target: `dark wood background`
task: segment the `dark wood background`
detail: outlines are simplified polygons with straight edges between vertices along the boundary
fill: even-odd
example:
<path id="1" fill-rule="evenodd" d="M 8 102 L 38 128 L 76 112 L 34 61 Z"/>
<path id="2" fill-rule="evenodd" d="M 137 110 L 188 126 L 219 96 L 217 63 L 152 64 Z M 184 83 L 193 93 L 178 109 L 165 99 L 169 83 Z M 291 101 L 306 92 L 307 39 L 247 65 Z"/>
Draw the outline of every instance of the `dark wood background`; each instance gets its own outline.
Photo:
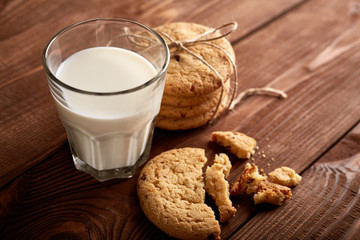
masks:
<path id="1" fill-rule="evenodd" d="M 151 154 L 155 156 L 163 151 L 184 146 L 205 148 L 210 162 L 214 154 L 224 150 L 209 141 L 211 132 L 215 130 L 241 131 L 256 139 L 261 150 L 267 154 L 265 159 L 255 153 L 255 163 L 267 172 L 284 165 L 293 168 L 301 174 L 303 179 L 300 185 L 293 189 L 293 198 L 280 208 L 267 205 L 255 206 L 249 198 L 244 196 L 231 198 L 238 211 L 235 217 L 222 226 L 222 239 L 360 239 L 360 45 L 357 41 L 360 36 L 360 1 L 350 0 L 122 0 L 87 1 L 61 0 L 0 0 L 0 239 L 160 239 L 168 237 L 146 219 L 139 206 L 136 194 L 136 180 L 139 170 L 133 179 L 98 182 L 90 176 L 74 169 L 65 134 L 49 92 L 41 61 L 41 54 L 48 40 L 61 29 L 76 22 L 92 18 L 105 17 L 116 17 L 134 20 L 153 27 L 169 22 L 180 21 L 194 22 L 214 27 L 233 20 L 238 22 L 239 28 L 229 37 L 236 53 L 240 91 L 253 87 L 269 86 L 286 91 L 289 97 L 284 100 L 262 96 L 253 97 L 245 100 L 232 111 L 223 116 L 212 126 L 193 130 L 172 132 L 156 129 Z M 241 171 L 246 161 L 233 159 L 233 168 L 228 181 L 232 182 Z M 323 51 L 328 51 L 323 64 L 311 64 Z"/>

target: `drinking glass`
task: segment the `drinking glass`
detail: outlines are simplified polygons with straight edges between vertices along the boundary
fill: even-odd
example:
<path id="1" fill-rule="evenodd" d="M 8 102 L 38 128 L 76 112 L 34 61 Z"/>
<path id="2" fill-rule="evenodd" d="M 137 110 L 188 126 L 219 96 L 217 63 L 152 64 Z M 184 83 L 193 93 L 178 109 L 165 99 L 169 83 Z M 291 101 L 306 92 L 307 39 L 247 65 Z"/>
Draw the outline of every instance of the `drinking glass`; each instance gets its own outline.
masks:
<path id="1" fill-rule="evenodd" d="M 151 29 L 133 21 L 121 19 L 93 19 L 75 24 L 64 29 L 55 35 L 45 47 L 42 58 L 44 68 L 51 93 L 58 111 L 59 116 L 66 132 L 73 160 L 76 168 L 89 174 L 101 181 L 117 178 L 127 178 L 132 177 L 136 169 L 147 160 L 150 151 L 156 117 L 159 112 L 165 81 L 165 76 L 169 61 L 169 50 L 161 36 Z M 90 91 L 69 85 L 57 77 L 57 73 L 61 65 L 67 58 L 80 51 L 96 47 L 112 47 L 124 49 L 142 56 L 155 68 L 155 76 L 139 86 L 119 91 Z M 133 79 L 124 79 L 120 76 L 121 81 L 130 81 Z"/>

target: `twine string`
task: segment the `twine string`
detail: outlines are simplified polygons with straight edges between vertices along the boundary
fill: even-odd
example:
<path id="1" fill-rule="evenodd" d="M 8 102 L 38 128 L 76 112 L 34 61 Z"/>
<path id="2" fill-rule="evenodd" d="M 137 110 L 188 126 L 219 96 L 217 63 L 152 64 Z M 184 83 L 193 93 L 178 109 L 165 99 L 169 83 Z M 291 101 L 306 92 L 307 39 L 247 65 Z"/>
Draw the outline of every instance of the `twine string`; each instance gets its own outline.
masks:
<path id="1" fill-rule="evenodd" d="M 169 37 L 168 35 L 161 32 L 161 34 L 162 34 L 168 38 L 171 42 L 167 47 L 171 48 L 175 46 L 180 47 L 192 45 L 199 43 L 213 41 L 227 36 L 237 29 L 237 23 L 235 22 L 230 22 L 222 25 L 216 28 L 212 28 L 208 30 L 192 39 L 188 39 L 180 41 L 176 41 L 170 38 Z M 217 34 L 219 30 L 226 28 L 230 26 L 232 28 L 228 29 L 225 33 L 219 35 Z"/>
<path id="2" fill-rule="evenodd" d="M 162 32 L 159 32 L 171 42 L 168 45 L 169 49 L 176 48 L 176 51 L 171 54 L 172 57 L 177 54 L 181 49 L 185 51 L 200 61 L 210 69 L 217 77 L 220 81 L 221 85 L 221 91 L 220 96 L 215 109 L 209 121 L 211 123 L 219 109 L 223 97 L 225 86 L 224 80 L 215 68 L 204 59 L 200 56 L 186 47 L 197 44 L 201 44 L 210 46 L 219 50 L 224 53 L 227 58 L 231 63 L 232 67 L 234 71 L 234 83 L 233 92 L 231 93 L 231 97 L 226 109 L 232 110 L 236 105 L 248 96 L 258 94 L 262 94 L 275 95 L 283 98 L 287 97 L 286 93 L 280 90 L 268 87 L 258 88 L 251 88 L 246 90 L 242 92 L 235 98 L 237 92 L 238 86 L 237 66 L 233 59 L 227 51 L 221 47 L 217 45 L 210 42 L 227 36 L 233 32 L 237 27 L 237 22 L 230 22 L 222 25 L 216 28 L 212 28 L 199 35 L 192 39 L 188 39 L 180 41 L 176 41 L 167 34 Z M 219 35 L 219 31 L 228 28 L 226 32 Z"/>
<path id="3" fill-rule="evenodd" d="M 269 87 L 263 87 L 261 88 L 250 88 L 239 93 L 239 94 L 236 99 L 234 99 L 229 108 L 231 110 L 240 102 L 247 97 L 250 96 L 258 94 L 265 95 L 271 95 L 279 97 L 283 99 L 287 98 L 287 94 L 284 91 L 276 89 Z"/>

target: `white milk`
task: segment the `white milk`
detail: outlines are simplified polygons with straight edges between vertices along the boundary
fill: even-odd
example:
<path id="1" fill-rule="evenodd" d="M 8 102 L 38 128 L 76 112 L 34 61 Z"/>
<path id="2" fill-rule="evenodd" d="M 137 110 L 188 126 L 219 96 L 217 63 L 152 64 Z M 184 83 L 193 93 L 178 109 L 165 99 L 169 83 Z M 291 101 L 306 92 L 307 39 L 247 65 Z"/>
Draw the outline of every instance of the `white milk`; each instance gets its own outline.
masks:
<path id="1" fill-rule="evenodd" d="M 103 96 L 84 94 L 61 87 L 65 101 L 55 98 L 60 117 L 67 132 L 73 155 L 97 170 L 105 170 L 119 168 L 134 165 L 144 151 L 147 143 L 152 134 L 150 131 L 153 120 L 159 110 L 163 87 L 155 86 L 126 94 Z M 81 90 L 101 93 L 121 91 L 140 86 L 154 77 L 158 71 L 144 58 L 137 54 L 120 48 L 110 47 L 96 47 L 81 51 L 67 58 L 60 66 L 56 74 L 57 78 L 68 85 Z M 145 98 L 146 94 L 151 96 Z"/>

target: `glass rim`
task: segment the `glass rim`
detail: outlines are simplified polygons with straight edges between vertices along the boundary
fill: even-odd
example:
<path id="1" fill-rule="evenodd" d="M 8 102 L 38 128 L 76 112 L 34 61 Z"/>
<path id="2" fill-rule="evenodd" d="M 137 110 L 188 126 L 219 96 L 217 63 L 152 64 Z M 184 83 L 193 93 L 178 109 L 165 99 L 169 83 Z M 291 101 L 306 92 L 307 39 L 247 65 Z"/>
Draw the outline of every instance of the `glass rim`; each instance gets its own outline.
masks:
<path id="1" fill-rule="evenodd" d="M 125 19 L 117 18 L 95 18 L 75 23 L 66 27 L 61 30 L 54 35 L 47 44 L 44 49 L 42 56 L 42 62 L 44 69 L 45 73 L 49 76 L 50 80 L 69 90 L 84 94 L 93 95 L 115 95 L 124 94 L 128 93 L 135 92 L 144 88 L 145 88 L 158 80 L 165 72 L 169 64 L 170 55 L 168 47 L 164 39 L 155 31 L 149 27 L 134 21 Z M 46 55 L 48 52 L 50 47 L 57 38 L 69 30 L 81 25 L 98 21 L 102 21 L 125 22 L 133 24 L 143 28 L 147 30 L 157 37 L 160 42 L 164 48 L 165 52 L 165 59 L 164 63 L 162 67 L 155 76 L 139 86 L 124 90 L 111 92 L 99 92 L 83 90 L 69 85 L 63 82 L 54 75 L 50 70 L 46 61 L 47 58 Z"/>

